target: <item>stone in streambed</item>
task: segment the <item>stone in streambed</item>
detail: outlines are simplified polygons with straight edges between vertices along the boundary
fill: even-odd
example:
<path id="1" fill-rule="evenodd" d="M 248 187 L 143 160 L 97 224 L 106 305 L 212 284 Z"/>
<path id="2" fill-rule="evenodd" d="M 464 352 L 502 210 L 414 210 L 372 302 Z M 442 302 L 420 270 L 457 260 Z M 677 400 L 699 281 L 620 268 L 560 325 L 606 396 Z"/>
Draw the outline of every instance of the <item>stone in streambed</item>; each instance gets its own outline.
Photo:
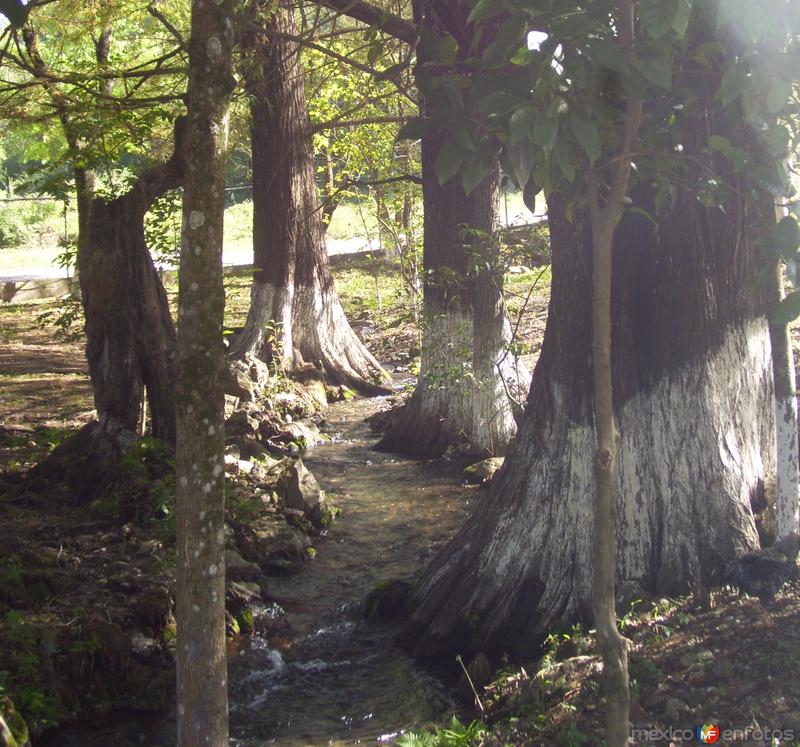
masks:
<path id="1" fill-rule="evenodd" d="M 392 579 L 379 583 L 366 596 L 362 610 L 362 615 L 365 619 L 374 620 L 388 620 L 404 616 L 406 612 L 406 606 L 412 590 L 412 585 L 404 580 Z"/>
<path id="2" fill-rule="evenodd" d="M 285 470 L 278 483 L 279 492 L 283 495 L 286 508 L 302 511 L 306 518 L 318 529 L 326 528 L 331 523 L 334 513 L 327 504 L 324 491 L 320 487 L 315 477 L 303 464 L 302 460 L 298 459 Z"/>
<path id="3" fill-rule="evenodd" d="M 465 481 L 470 484 L 481 484 L 491 479 L 494 475 L 503 465 L 505 457 L 493 457 L 476 463 L 469 466 L 464 469 L 463 474 Z"/>

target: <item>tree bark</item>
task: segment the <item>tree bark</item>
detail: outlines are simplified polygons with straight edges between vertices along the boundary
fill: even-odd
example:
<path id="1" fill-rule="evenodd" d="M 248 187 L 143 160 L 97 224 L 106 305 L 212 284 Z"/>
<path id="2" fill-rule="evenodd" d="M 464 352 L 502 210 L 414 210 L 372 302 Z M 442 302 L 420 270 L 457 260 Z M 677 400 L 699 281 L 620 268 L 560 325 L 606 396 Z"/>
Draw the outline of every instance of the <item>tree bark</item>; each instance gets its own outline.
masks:
<path id="1" fill-rule="evenodd" d="M 780 540 L 798 531 L 800 524 L 800 455 L 798 451 L 798 412 L 796 394 L 795 371 L 789 328 L 784 324 L 770 324 L 770 331 L 775 390 L 776 441 L 777 449 L 775 514 L 775 539 Z M 770 281 L 770 289 L 776 306 L 784 296 L 783 265 L 779 262 Z"/>
<path id="2" fill-rule="evenodd" d="M 140 418 L 143 393 L 146 388 L 150 406 L 153 436 L 175 445 L 174 384 L 175 332 L 166 294 L 146 245 L 144 234 L 144 215 L 155 199 L 182 183 L 184 170 L 183 145 L 183 121 L 179 119 L 175 129 L 175 152 L 170 160 L 145 172 L 128 193 L 107 203 L 99 199 L 92 201 L 86 244 L 78 256 L 78 272 L 85 318 L 86 350 L 98 419 L 113 431 L 123 429 L 135 434 Z"/>
<path id="3" fill-rule="evenodd" d="M 377 449 L 433 458 L 440 456 L 451 446 L 458 446 L 476 459 L 502 452 L 517 431 L 511 400 L 527 391 L 531 379 L 523 364 L 513 359 L 504 348 L 510 336 L 502 298 L 502 274 L 487 269 L 471 275 L 462 226 L 466 225 L 490 235 L 496 227 L 498 172 L 494 168 L 468 196 L 457 178 L 444 185 L 439 184 L 434 165 L 445 138 L 435 133 L 422 137 L 423 225 L 423 263 L 426 279 L 423 289 L 423 338 L 420 376 L 411 399 L 391 417 Z M 451 34 L 467 49 L 469 7 L 463 3 L 424 8 L 418 3 L 415 7 L 418 23 L 431 25 L 440 35 Z"/>
<path id="4" fill-rule="evenodd" d="M 227 667 L 225 643 L 224 418 L 223 376 L 225 363 L 222 333 L 224 305 L 222 255 L 228 99 L 236 84 L 232 76 L 233 0 L 193 0 L 189 71 L 186 165 L 180 273 L 176 395 L 177 455 L 176 515 L 177 519 L 177 741 L 178 747 L 228 747 Z"/>
<path id="5" fill-rule="evenodd" d="M 248 41 L 251 53 L 245 75 L 251 97 L 254 188 L 254 265 L 256 270 L 251 293 L 251 306 L 244 330 L 233 345 L 232 354 L 238 358 L 250 354 L 268 358 L 272 353 L 265 335 L 270 323 L 275 325 L 285 367 L 294 368 L 305 362 L 314 364 L 331 384 L 343 384 L 370 395 L 388 391 L 377 383 L 386 378 L 382 368 L 351 329 L 335 291 L 324 242 L 323 218 L 316 186 L 312 137 L 298 43 L 279 36 L 269 39 L 269 33 L 297 35 L 291 10 L 284 7 L 267 19 L 265 33 L 255 32 Z"/>
<path id="6" fill-rule="evenodd" d="M 704 208 L 689 190 L 680 194 L 673 211 L 659 220 L 657 231 L 645 218 L 628 214 L 617 230 L 613 259 L 612 313 L 614 413 L 620 435 L 615 486 L 617 497 L 616 580 L 658 594 L 684 593 L 692 582 L 719 583 L 726 562 L 759 545 L 750 503 L 763 495 L 765 477 L 775 469 L 773 397 L 769 336 L 764 292 L 756 289 L 758 240 L 771 213 L 769 205 L 755 204 L 741 175 L 730 177 L 735 195 L 723 211 Z M 523 422 L 503 470 L 496 476 L 488 499 L 425 573 L 413 596 L 413 613 L 402 640 L 419 655 L 479 649 L 529 654 L 557 621 L 591 620 L 593 514 L 589 497 L 594 493 L 591 343 L 591 241 L 585 221 L 569 222 L 557 196 L 549 201 L 553 264 L 552 292 L 545 336 Z M 712 108 L 687 126 L 683 142 L 688 153 L 700 153 L 710 134 L 727 132 L 724 118 Z M 731 141 L 753 149 L 739 133 L 728 132 Z M 652 200 L 637 201 L 652 212 Z"/>

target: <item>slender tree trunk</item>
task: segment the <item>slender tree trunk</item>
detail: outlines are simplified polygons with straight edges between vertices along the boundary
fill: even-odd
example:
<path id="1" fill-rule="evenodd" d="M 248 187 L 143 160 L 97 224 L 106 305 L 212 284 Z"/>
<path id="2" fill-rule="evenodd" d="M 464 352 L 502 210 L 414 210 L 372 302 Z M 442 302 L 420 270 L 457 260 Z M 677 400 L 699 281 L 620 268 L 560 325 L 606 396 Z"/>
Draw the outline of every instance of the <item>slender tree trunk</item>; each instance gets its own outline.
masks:
<path id="1" fill-rule="evenodd" d="M 620 436 L 614 485 L 617 495 L 616 579 L 657 594 L 684 593 L 693 581 L 718 582 L 726 562 L 759 545 L 750 501 L 762 498 L 765 477 L 774 470 L 773 392 L 769 337 L 763 292 L 756 289 L 757 243 L 771 209 L 744 199 L 748 191 L 742 182 L 724 212 L 703 208 L 692 193 L 681 193 L 672 214 L 660 218 L 657 232 L 644 217 L 628 215 L 617 230 L 614 253 L 612 300 L 614 414 Z M 492 650 L 531 653 L 556 621 L 591 620 L 593 581 L 592 547 L 595 437 L 592 408 L 591 327 L 591 241 L 584 221 L 569 222 L 555 197 L 549 203 L 553 261 L 552 293 L 544 341 L 522 425 L 503 469 L 493 482 L 490 494 L 464 528 L 426 571 L 413 596 L 413 613 L 403 639 L 419 656 L 449 651 Z M 722 117 L 709 115 L 691 126 L 684 141 L 687 152 L 700 152 L 710 133 L 726 132 Z M 639 202 L 652 211 L 650 200 Z"/>
<path id="2" fill-rule="evenodd" d="M 265 351 L 264 329 L 271 322 L 278 327 L 283 359 L 288 368 L 307 362 L 316 366 L 331 384 L 345 384 L 368 394 L 387 391 L 376 383 L 385 377 L 384 371 L 351 329 L 336 294 L 324 244 L 324 228 L 315 178 L 313 146 L 298 43 L 269 37 L 269 31 L 293 34 L 297 32 L 291 11 L 283 7 L 268 20 L 265 34 L 257 33 L 248 41 L 252 59 L 248 64 L 247 79 L 251 96 L 254 186 L 254 262 L 256 269 L 247 324 L 233 347 L 233 356 L 271 354 Z"/>
<path id="3" fill-rule="evenodd" d="M 192 0 L 186 160 L 181 257 L 176 397 L 177 407 L 177 618 L 178 624 L 177 657 L 178 747 L 228 747 L 227 671 L 225 642 L 224 419 L 223 375 L 225 364 L 222 336 L 224 301 L 222 274 L 222 253 L 228 100 L 235 84 L 232 74 L 233 0 Z"/>

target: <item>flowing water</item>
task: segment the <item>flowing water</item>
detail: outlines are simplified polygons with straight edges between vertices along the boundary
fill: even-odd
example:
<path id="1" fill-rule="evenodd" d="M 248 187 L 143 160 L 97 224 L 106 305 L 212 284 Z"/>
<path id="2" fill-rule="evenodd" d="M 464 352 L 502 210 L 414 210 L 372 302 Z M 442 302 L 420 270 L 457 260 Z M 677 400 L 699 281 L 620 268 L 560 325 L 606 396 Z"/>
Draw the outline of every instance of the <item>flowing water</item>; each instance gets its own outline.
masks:
<path id="1" fill-rule="evenodd" d="M 374 437 L 362 419 L 383 405 L 377 400 L 333 404 L 325 426 L 333 442 L 315 448 L 306 455 L 306 464 L 343 512 L 327 536 L 317 541 L 317 556 L 299 575 L 273 580 L 269 591 L 284 601 L 292 635 L 279 646 L 257 638 L 230 659 L 232 733 L 247 747 L 264 744 L 307 745 L 387 741 L 401 729 L 437 718 L 453 707 L 440 683 L 392 644 L 397 628 L 359 621 L 357 608 L 368 591 L 381 581 L 399 578 L 410 580 L 463 522 L 469 509 L 465 491 L 454 474 L 443 474 L 440 466 L 416 462 L 370 450 Z"/>
<path id="2" fill-rule="evenodd" d="M 277 600 L 262 611 L 280 623 L 280 635 L 269 638 L 254 637 L 238 643 L 228 651 L 232 744 L 237 747 L 330 745 L 391 743 L 399 731 L 440 718 L 455 708 L 440 680 L 393 645 L 397 626 L 360 620 L 358 609 L 368 591 L 381 581 L 399 579 L 411 580 L 462 524 L 470 511 L 470 492 L 464 489 L 457 474 L 444 472 L 441 467 L 370 450 L 375 439 L 363 419 L 386 405 L 382 398 L 338 403 L 331 406 L 323 429 L 332 440 L 309 451 L 303 460 L 342 512 L 327 535 L 314 541 L 318 553 L 297 575 L 269 579 L 269 593 Z M 58 745 L 110 745 L 144 744 L 153 747 L 175 743 L 171 722 L 132 722 L 118 718 L 88 735 L 84 730 L 75 742 L 63 733 Z"/>

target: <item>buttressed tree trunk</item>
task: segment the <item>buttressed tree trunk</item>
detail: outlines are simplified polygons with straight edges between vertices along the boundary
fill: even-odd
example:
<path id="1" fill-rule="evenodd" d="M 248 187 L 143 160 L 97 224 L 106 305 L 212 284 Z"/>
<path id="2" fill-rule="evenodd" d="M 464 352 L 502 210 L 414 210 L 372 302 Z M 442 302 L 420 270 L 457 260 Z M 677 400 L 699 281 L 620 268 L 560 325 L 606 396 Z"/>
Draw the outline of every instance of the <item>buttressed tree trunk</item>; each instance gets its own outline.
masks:
<path id="1" fill-rule="evenodd" d="M 628 213 L 615 234 L 612 300 L 614 414 L 619 432 L 616 482 L 618 527 L 617 579 L 656 593 L 682 593 L 695 581 L 718 584 L 725 562 L 759 544 L 750 503 L 762 493 L 765 477 L 774 471 L 774 416 L 769 333 L 763 290 L 757 289 L 757 241 L 773 211 L 769 203 L 756 205 L 741 175 L 729 175 L 734 194 L 724 210 L 704 208 L 689 190 L 680 193 L 671 214 L 659 217 L 657 230 L 644 218 Z M 553 262 L 552 292 L 544 341 L 523 421 L 505 465 L 493 481 L 490 496 L 424 574 L 412 600 L 413 611 L 403 641 L 419 655 L 472 650 L 531 652 L 554 622 L 592 618 L 592 496 L 594 491 L 591 344 L 591 243 L 586 221 L 568 222 L 556 197 L 549 204 Z M 700 154 L 711 134 L 725 133 L 731 141 L 752 150 L 745 127 L 735 132 L 710 104 L 704 115 L 687 123 L 682 141 L 687 153 Z M 689 80 L 710 103 L 715 90 L 711 81 Z M 649 198 L 639 203 L 653 213 Z"/>
<path id="2" fill-rule="evenodd" d="M 411 399 L 391 417 L 378 448 L 425 457 L 439 457 L 449 446 L 460 446 L 478 458 L 501 453 L 517 431 L 511 400 L 523 398 L 531 379 L 523 364 L 515 360 L 505 349 L 511 335 L 502 298 L 502 274 L 486 270 L 469 277 L 468 239 L 461 228 L 465 225 L 491 235 L 496 223 L 498 172 L 494 168 L 468 196 L 457 178 L 441 186 L 433 167 L 444 137 L 436 133 L 422 137 L 422 164 L 424 217 L 423 262 L 425 270 L 423 336 L 420 377 Z M 440 35 L 451 34 L 461 41 L 469 32 L 466 21 L 471 6 L 460 3 L 437 6 L 433 3 L 424 11 L 417 3 L 418 22 L 432 26 Z M 465 42 L 461 46 L 465 51 L 470 45 Z"/>
<path id="3" fill-rule="evenodd" d="M 251 96 L 254 218 L 254 278 L 247 324 L 232 348 L 235 357 L 251 354 L 269 358 L 273 351 L 266 333 L 272 324 L 287 369 L 311 362 L 330 383 L 347 385 L 367 394 L 387 391 L 377 383 L 386 377 L 382 368 L 351 329 L 337 296 L 325 249 L 323 219 L 315 179 L 314 152 L 298 43 L 270 36 L 270 32 L 297 34 L 291 10 L 285 7 L 267 18 L 263 32 L 253 32 L 248 40 L 249 52 L 245 76 Z"/>
<path id="4" fill-rule="evenodd" d="M 135 434 L 140 417 L 143 393 L 146 387 L 150 408 L 153 436 L 175 444 L 174 381 L 175 330 L 164 289 L 146 245 L 144 233 L 144 215 L 155 199 L 181 184 L 184 171 L 183 144 L 185 123 L 181 118 L 175 126 L 175 152 L 170 160 L 145 172 L 127 194 L 108 202 L 96 198 L 92 203 L 87 241 L 79 256 L 78 266 L 87 341 L 86 351 L 99 422 L 112 431 L 124 430 Z"/>

